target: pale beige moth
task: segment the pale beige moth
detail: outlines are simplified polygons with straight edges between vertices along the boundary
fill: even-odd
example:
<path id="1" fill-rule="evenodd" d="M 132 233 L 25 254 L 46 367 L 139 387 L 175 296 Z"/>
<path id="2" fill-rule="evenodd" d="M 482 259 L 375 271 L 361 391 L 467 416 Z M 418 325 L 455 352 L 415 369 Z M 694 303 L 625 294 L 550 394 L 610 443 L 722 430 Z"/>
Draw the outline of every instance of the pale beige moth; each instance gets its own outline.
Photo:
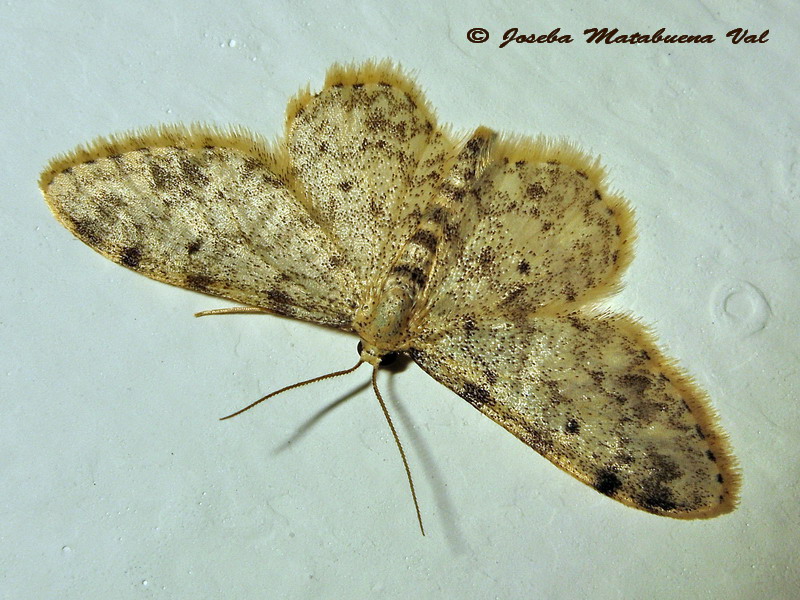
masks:
<path id="1" fill-rule="evenodd" d="M 739 473 L 704 392 L 658 348 L 651 333 L 632 316 L 605 312 L 598 303 L 618 289 L 622 273 L 632 258 L 633 218 L 626 200 L 608 190 L 601 166 L 568 143 L 498 135 L 483 126 L 462 137 L 439 125 L 416 83 L 387 61 L 330 68 L 322 92 L 303 91 L 289 103 L 284 138 L 272 145 L 244 130 L 200 126 L 165 126 L 99 140 L 53 160 L 41 176 L 40 186 L 56 218 L 76 236 L 109 259 L 156 280 L 239 302 L 245 311 L 273 313 L 352 332 L 360 338 L 360 361 L 373 366 L 373 387 L 378 366 L 389 354 L 406 353 L 427 373 L 565 471 L 614 500 L 655 514 L 680 518 L 710 518 L 734 509 Z"/>

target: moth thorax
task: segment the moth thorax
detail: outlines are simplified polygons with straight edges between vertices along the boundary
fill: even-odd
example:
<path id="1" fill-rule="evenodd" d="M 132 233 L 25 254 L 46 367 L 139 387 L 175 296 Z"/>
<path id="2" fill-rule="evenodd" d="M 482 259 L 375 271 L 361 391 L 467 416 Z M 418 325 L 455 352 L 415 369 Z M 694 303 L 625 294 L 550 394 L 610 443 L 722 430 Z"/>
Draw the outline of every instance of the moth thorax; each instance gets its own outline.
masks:
<path id="1" fill-rule="evenodd" d="M 391 286 L 378 297 L 377 301 L 367 319 L 362 320 L 357 330 L 364 343 L 364 348 L 378 357 L 392 351 L 404 351 L 409 334 L 408 323 L 414 307 L 414 298 L 408 289 L 403 286 Z"/>

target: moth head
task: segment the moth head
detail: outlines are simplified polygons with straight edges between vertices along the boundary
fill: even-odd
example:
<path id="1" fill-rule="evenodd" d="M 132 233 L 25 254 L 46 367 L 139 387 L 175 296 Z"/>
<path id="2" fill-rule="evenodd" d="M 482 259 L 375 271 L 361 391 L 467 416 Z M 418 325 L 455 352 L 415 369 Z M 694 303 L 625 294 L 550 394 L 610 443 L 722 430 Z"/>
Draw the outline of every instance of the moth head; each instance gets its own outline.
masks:
<path id="1" fill-rule="evenodd" d="M 359 341 L 357 348 L 357 351 L 361 359 L 374 367 L 386 366 L 392 363 L 397 359 L 397 352 L 386 352 L 380 350 L 375 346 Z"/>

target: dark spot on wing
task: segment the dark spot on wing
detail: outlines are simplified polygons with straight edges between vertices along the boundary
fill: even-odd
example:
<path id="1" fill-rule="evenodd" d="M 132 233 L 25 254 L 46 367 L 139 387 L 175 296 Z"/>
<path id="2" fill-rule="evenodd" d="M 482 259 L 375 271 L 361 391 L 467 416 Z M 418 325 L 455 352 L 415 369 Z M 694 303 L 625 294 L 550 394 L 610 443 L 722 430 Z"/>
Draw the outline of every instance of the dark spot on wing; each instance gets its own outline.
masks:
<path id="1" fill-rule="evenodd" d="M 448 222 L 448 212 L 444 208 L 440 207 L 436 207 L 432 213 L 431 212 L 430 220 L 443 226 L 445 226 Z"/>
<path id="2" fill-rule="evenodd" d="M 575 316 L 571 316 L 567 319 L 573 327 L 579 331 L 584 332 L 589 332 L 589 326 Z"/>
<path id="3" fill-rule="evenodd" d="M 101 190 L 96 193 L 95 199 L 99 209 L 104 211 L 108 210 L 107 214 L 112 215 L 111 207 L 115 208 L 119 210 L 125 203 L 123 197 L 108 190 Z M 116 215 L 114 215 L 115 219 Z"/>
<path id="4" fill-rule="evenodd" d="M 248 157 L 243 160 L 241 167 L 241 171 L 244 175 L 249 176 L 254 172 L 261 169 L 263 167 L 263 163 L 259 160 L 253 157 Z"/>
<path id="5" fill-rule="evenodd" d="M 338 183 L 338 188 L 345 193 L 350 191 L 353 187 L 353 183 L 349 181 L 342 181 Z"/>
<path id="6" fill-rule="evenodd" d="M 188 254 L 192 255 L 199 251 L 203 245 L 203 240 L 199 238 L 188 244 L 187 249 Z"/>
<path id="7" fill-rule="evenodd" d="M 476 406 L 490 405 L 494 403 L 494 401 L 486 389 L 475 385 L 471 383 L 467 383 L 462 391 L 461 396 L 463 397 L 472 404 Z"/>
<path id="8" fill-rule="evenodd" d="M 135 269 L 139 266 L 141 259 L 141 251 L 135 247 L 128 247 L 123 249 L 120 255 L 120 262 L 127 267 Z"/>
<path id="9" fill-rule="evenodd" d="M 390 121 L 382 117 L 371 116 L 366 119 L 364 123 L 370 130 L 377 131 L 385 131 L 391 129 L 391 125 Z"/>
<path id="10" fill-rule="evenodd" d="M 292 303 L 292 298 L 285 292 L 277 288 L 273 288 L 267 291 L 267 298 L 275 303 L 287 305 Z"/>
<path id="11" fill-rule="evenodd" d="M 599 472 L 593 487 L 599 492 L 608 496 L 613 496 L 619 489 L 622 485 L 622 483 L 618 476 L 610 470 L 606 469 Z"/>
<path id="12" fill-rule="evenodd" d="M 523 259 L 517 266 L 517 268 L 518 272 L 524 275 L 528 275 L 530 272 L 530 265 L 527 260 Z"/>
<path id="13" fill-rule="evenodd" d="M 545 193 L 543 186 L 538 182 L 531 184 L 526 188 L 526 194 L 528 198 L 535 200 L 541 198 Z"/>
<path id="14" fill-rule="evenodd" d="M 178 183 L 178 179 L 173 173 L 156 163 L 151 163 L 149 166 L 151 175 L 156 189 L 164 190 L 176 186 Z"/>
<path id="15" fill-rule="evenodd" d="M 467 336 L 471 336 L 477 329 L 474 319 L 470 316 L 466 316 L 464 320 L 464 325 L 463 323 L 464 330 Z"/>
<path id="16" fill-rule="evenodd" d="M 88 221 L 72 220 L 75 234 L 82 240 L 93 247 L 99 247 L 101 244 L 101 239 L 97 232 L 96 225 Z"/>
<path id="17" fill-rule="evenodd" d="M 575 434 L 579 433 L 580 429 L 580 425 L 578 421 L 574 418 L 568 420 L 565 425 L 565 432 L 569 434 Z"/>
<path id="18" fill-rule="evenodd" d="M 654 511 L 668 511 L 673 510 L 677 507 L 671 490 L 666 484 L 683 476 L 682 471 L 676 462 L 671 458 L 653 451 L 650 455 L 653 466 L 647 470 L 651 473 L 641 482 L 641 493 L 638 498 L 639 502 L 645 507 Z"/>
<path id="19" fill-rule="evenodd" d="M 620 383 L 625 387 L 631 390 L 636 394 L 639 395 L 643 394 L 646 389 L 649 388 L 652 383 L 651 379 L 646 376 L 638 374 L 627 374 L 620 377 L 619 378 Z"/>
<path id="20" fill-rule="evenodd" d="M 207 185 L 209 181 L 208 177 L 204 174 L 196 163 L 186 156 L 182 156 L 179 161 L 180 166 L 184 176 L 189 183 L 194 186 L 199 187 Z"/>
<path id="21" fill-rule="evenodd" d="M 574 302 L 576 298 L 576 294 L 573 287 L 571 283 L 567 283 L 562 290 L 562 294 L 568 302 Z"/>
<path id="22" fill-rule="evenodd" d="M 463 199 L 466 194 L 465 190 L 458 188 L 453 188 L 452 186 L 447 188 L 446 192 L 447 191 L 452 201 L 456 203 L 462 203 Z"/>
<path id="23" fill-rule="evenodd" d="M 185 286 L 191 289 L 204 292 L 208 291 L 209 287 L 214 283 L 213 279 L 207 275 L 197 273 L 199 274 L 190 274 L 185 277 Z"/>
<path id="24" fill-rule="evenodd" d="M 465 147 L 468 152 L 472 154 L 477 153 L 480 149 L 481 145 L 478 139 L 472 137 L 467 143 Z"/>
<path id="25" fill-rule="evenodd" d="M 652 510 L 659 511 L 667 511 L 674 510 L 676 507 L 671 490 L 662 485 L 655 485 L 651 486 L 645 485 L 644 493 L 641 497 L 641 501 L 644 506 Z"/>
<path id="26" fill-rule="evenodd" d="M 494 262 L 495 258 L 495 254 L 493 249 L 489 246 L 485 246 L 481 251 L 478 257 L 478 261 L 483 265 L 488 265 Z"/>

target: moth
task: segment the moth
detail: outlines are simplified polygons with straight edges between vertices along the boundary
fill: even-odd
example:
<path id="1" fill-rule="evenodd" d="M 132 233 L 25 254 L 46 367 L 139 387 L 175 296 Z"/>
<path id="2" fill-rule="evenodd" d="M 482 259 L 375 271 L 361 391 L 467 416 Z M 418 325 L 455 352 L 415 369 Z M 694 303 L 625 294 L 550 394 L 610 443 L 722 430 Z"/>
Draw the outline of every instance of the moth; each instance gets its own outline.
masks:
<path id="1" fill-rule="evenodd" d="M 652 334 L 634 317 L 604 311 L 599 303 L 619 288 L 621 275 L 632 258 L 633 218 L 627 201 L 608 190 L 601 165 L 568 143 L 517 136 L 501 136 L 482 126 L 465 136 L 437 124 L 433 111 L 412 79 L 390 61 L 331 67 L 321 92 L 302 91 L 289 103 L 284 137 L 272 145 L 242 129 L 222 129 L 201 125 L 160 127 L 95 141 L 51 161 L 39 184 L 55 217 L 78 238 L 114 262 L 154 279 L 244 304 L 240 312 L 268 312 L 355 333 L 360 339 L 358 363 L 373 366 L 372 384 L 388 420 L 374 377 L 381 362 L 397 352 L 409 355 L 423 370 L 562 469 L 598 491 L 626 505 L 658 515 L 687 519 L 713 517 L 735 508 L 739 473 L 705 394 L 657 345 Z M 389 419 L 404 462 L 421 523 L 407 461 Z"/>

